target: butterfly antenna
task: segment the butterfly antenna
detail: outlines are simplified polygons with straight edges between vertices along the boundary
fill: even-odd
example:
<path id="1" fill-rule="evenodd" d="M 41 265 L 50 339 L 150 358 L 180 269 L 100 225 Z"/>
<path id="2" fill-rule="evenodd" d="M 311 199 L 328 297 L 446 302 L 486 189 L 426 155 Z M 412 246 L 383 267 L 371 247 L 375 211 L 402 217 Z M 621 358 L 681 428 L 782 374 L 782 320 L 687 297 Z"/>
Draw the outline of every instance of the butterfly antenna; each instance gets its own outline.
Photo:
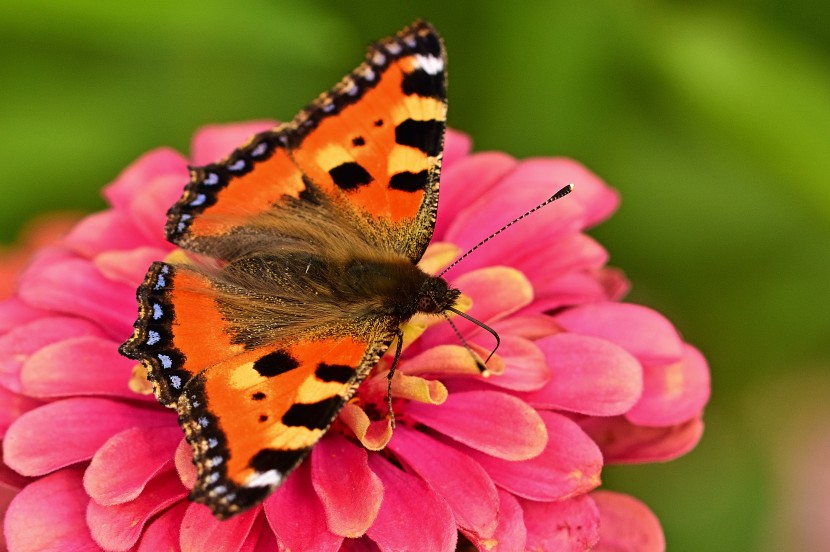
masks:
<path id="1" fill-rule="evenodd" d="M 573 184 L 568 184 L 546 200 L 505 225 L 481 241 L 466 252 L 438 274 L 439 278 L 475 251 L 481 246 L 524 218 L 545 206 L 569 194 L 573 189 Z"/>
<path id="2" fill-rule="evenodd" d="M 453 307 L 448 307 L 445 309 L 464 318 L 487 331 L 495 338 L 496 344 L 483 364 L 474 353 L 451 320 L 448 319 L 449 322 L 459 339 L 473 356 L 474 359 L 482 374 L 489 374 L 486 368 L 486 364 L 492 357 L 500 346 L 500 337 L 496 331 L 492 328 L 480 321 Z"/>

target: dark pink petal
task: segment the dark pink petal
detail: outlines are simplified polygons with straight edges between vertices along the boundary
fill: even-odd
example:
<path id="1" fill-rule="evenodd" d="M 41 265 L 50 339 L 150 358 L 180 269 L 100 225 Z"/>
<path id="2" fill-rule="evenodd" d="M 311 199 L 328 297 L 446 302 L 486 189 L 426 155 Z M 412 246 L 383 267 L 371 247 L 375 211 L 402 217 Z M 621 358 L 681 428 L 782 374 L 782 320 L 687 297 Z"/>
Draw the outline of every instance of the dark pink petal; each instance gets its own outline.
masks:
<path id="1" fill-rule="evenodd" d="M 644 391 L 640 401 L 625 416 L 635 425 L 660 427 L 675 425 L 700 416 L 710 394 L 710 380 L 708 366 L 704 357 L 693 347 L 685 344 L 683 358 L 678 362 L 660 367 L 648 366 L 644 367 Z"/>
<path id="2" fill-rule="evenodd" d="M 488 456 L 472 450 L 467 452 L 482 465 L 496 484 L 516 495 L 533 500 L 549 501 L 554 500 L 563 500 L 592 490 L 600 484 L 600 476 L 603 463 L 603 457 L 598 447 L 575 422 L 559 414 L 551 412 L 540 412 L 548 433 L 548 443 L 543 452 L 534 458 L 519 462 L 510 462 Z"/>
<path id="3" fill-rule="evenodd" d="M 472 141 L 468 134 L 452 129 L 447 129 L 444 141 L 444 147 L 442 165 L 444 167 L 451 167 L 456 164 L 469 153 L 472 147 Z"/>
<path id="4" fill-rule="evenodd" d="M 519 399 L 498 391 L 471 391 L 451 394 L 443 404 L 437 406 L 415 402 L 407 404 L 406 415 L 412 419 L 436 430 L 459 442 L 498 458 L 515 461 L 536 457 L 545 448 L 548 438 L 544 422 L 535 410 Z"/>
<path id="5" fill-rule="evenodd" d="M 380 549 L 377 544 L 372 541 L 369 537 L 365 536 L 357 539 L 345 539 L 339 551 L 340 552 L 380 552 Z"/>
<path id="6" fill-rule="evenodd" d="M 520 499 L 520 503 L 524 512 L 524 519 L 527 530 L 527 549 L 543 551 L 582 552 L 592 549 L 599 537 L 600 514 L 597 506 L 589 496 L 583 495 L 569 500 L 554 502 L 538 502 Z"/>
<path id="7" fill-rule="evenodd" d="M 20 371 L 23 365 L 32 353 L 51 343 L 74 337 L 85 336 L 96 336 L 101 337 L 105 335 L 100 327 L 88 320 L 67 316 L 50 316 L 19 325 L 0 337 L 0 384 L 12 391 L 21 392 Z"/>
<path id="8" fill-rule="evenodd" d="M 638 305 L 627 303 L 606 302 L 584 305 L 567 310 L 555 316 L 557 323 L 570 332 L 602 338 L 617 344 L 624 348 L 645 364 L 657 365 L 677 362 L 683 355 L 683 343 L 672 324 L 662 315 L 651 309 Z"/>
<path id="9" fill-rule="evenodd" d="M 137 552 L 156 552 L 165 551 L 174 552 L 179 550 L 179 546 L 181 527 L 181 523 L 189 505 L 189 502 L 183 500 L 156 518 L 146 527 L 138 544 Z"/>
<path id="10" fill-rule="evenodd" d="M 285 548 L 280 546 L 274 533 L 271 529 L 263 523 L 263 526 L 259 534 L 259 537 L 252 552 L 281 552 L 285 550 Z"/>
<path id="11" fill-rule="evenodd" d="M 385 491 L 384 498 L 375 521 L 366 533 L 379 547 L 381 551 L 395 552 L 409 550 L 453 551 L 458 537 L 451 508 L 422 479 L 407 473 L 394 466 L 377 454 L 372 454 L 369 460 L 370 466 L 383 482 Z"/>
<path id="12" fill-rule="evenodd" d="M 123 251 L 108 251 L 95 257 L 94 264 L 105 277 L 111 280 L 122 282 L 134 287 L 138 287 L 142 283 L 148 268 L 152 262 L 164 259 L 167 254 L 168 250 L 154 247 L 140 247 L 131 250 Z"/>
<path id="13" fill-rule="evenodd" d="M 126 212 L 135 196 L 138 195 L 146 189 L 148 183 L 160 177 L 170 175 L 179 175 L 182 183 L 179 187 L 179 193 L 188 179 L 187 162 L 179 153 L 167 148 L 160 148 L 145 154 L 130 165 L 119 175 L 115 181 L 104 190 L 104 195 L 108 202 L 119 210 Z"/>
<path id="14" fill-rule="evenodd" d="M 271 129 L 276 125 L 276 121 L 263 120 L 242 123 L 209 125 L 201 127 L 194 136 L 191 146 L 191 158 L 194 165 L 202 165 L 220 161 L 235 149 L 243 145 L 255 134 Z"/>
<path id="15" fill-rule="evenodd" d="M 337 551 L 343 541 L 343 537 L 334 534 L 328 530 L 324 509 L 312 486 L 309 465 L 307 461 L 299 466 L 281 486 L 263 504 L 266 517 L 283 548 L 289 550 L 312 550 L 322 552 Z"/>
<path id="16" fill-rule="evenodd" d="M 48 315 L 48 312 L 31 306 L 26 303 L 16 296 L 0 301 L 0 337 L 7 332 L 17 327 L 27 324 L 32 321 Z"/>
<path id="17" fill-rule="evenodd" d="M 639 399 L 642 393 L 642 368 L 638 360 L 620 347 L 608 341 L 592 337 L 574 334 L 562 333 L 535 342 L 545 355 L 553 373 L 553 379 L 539 391 L 521 394 L 523 399 L 537 408 L 559 409 L 599 416 L 609 416 L 627 412 Z"/>
<path id="18" fill-rule="evenodd" d="M 84 487 L 92 499 L 104 506 L 119 504 L 136 498 L 151 479 L 164 470 L 172 468 L 174 452 L 181 438 L 181 430 L 175 426 L 150 428 L 129 428 L 111 437 L 95 454 L 84 475 Z"/>
<path id="19" fill-rule="evenodd" d="M 264 514 L 260 514 L 255 517 L 254 522 L 250 530 L 248 535 L 242 545 L 238 550 L 240 552 L 256 552 L 260 550 L 260 546 L 270 544 L 270 548 L 267 548 L 267 552 L 273 552 L 278 550 L 278 544 L 274 535 L 271 529 L 267 524 Z M 271 538 L 263 538 L 264 535 L 270 535 Z M 257 508 L 257 511 L 262 512 L 261 508 Z"/>
<path id="20" fill-rule="evenodd" d="M 91 214 L 80 221 L 65 238 L 63 243 L 77 253 L 87 258 L 92 258 L 102 252 L 110 250 L 128 250 L 147 245 L 147 237 L 143 235 L 136 223 L 122 211 L 114 210 L 108 210 L 102 212 Z"/>
<path id="21" fill-rule="evenodd" d="M 329 530 L 336 535 L 353 538 L 360 536 L 371 526 L 378 514 L 384 495 L 384 487 L 380 479 L 369 467 L 366 450 L 355 445 L 338 434 L 330 433 L 314 447 L 311 457 L 311 478 L 313 486 L 323 505 Z"/>
<path id="22" fill-rule="evenodd" d="M 0 386 L 0 440 L 4 437 L 9 426 L 19 417 L 24 413 L 29 411 L 42 405 L 42 401 L 39 401 L 26 396 L 9 391 L 4 387 Z"/>
<path id="23" fill-rule="evenodd" d="M 581 164 L 571 159 L 563 158 L 537 158 L 524 161 L 526 165 L 536 171 L 549 173 L 554 176 L 556 182 L 566 184 L 571 182 L 574 186 L 573 192 L 568 196 L 568 200 L 579 202 L 585 208 L 585 226 L 592 226 L 605 219 L 616 210 L 619 204 L 619 193 L 608 186 L 594 174 Z"/>
<path id="24" fill-rule="evenodd" d="M 0 526 L 2 526 L 6 516 L 6 514 L 11 502 L 19 492 L 19 488 L 8 486 L 0 481 Z M 7 551 L 5 538 L 2 532 L 0 532 L 0 551 L 5 552 Z"/>
<path id="25" fill-rule="evenodd" d="M 499 502 L 498 525 L 493 536 L 488 539 L 478 539 L 474 536 L 464 533 L 478 549 L 490 552 L 510 552 L 526 549 L 527 532 L 525 527 L 522 510 L 517 499 L 511 494 L 503 490 L 498 489 Z"/>
<path id="26" fill-rule="evenodd" d="M 184 551 L 239 552 L 252 530 L 261 510 L 260 506 L 253 508 L 225 521 L 220 521 L 215 518 L 207 507 L 198 503 L 190 503 L 181 524 L 180 546 Z"/>
<path id="27" fill-rule="evenodd" d="M 114 337 L 120 338 L 131 333 L 132 320 L 136 317 L 135 290 L 127 285 L 104 278 L 91 262 L 78 259 L 71 259 L 60 262 L 53 263 L 39 271 L 27 271 L 20 280 L 19 295 L 27 302 L 37 307 L 74 315 L 94 320 Z"/>
<path id="28" fill-rule="evenodd" d="M 658 519 L 647 506 L 634 498 L 626 495 L 608 491 L 597 491 L 591 495 L 599 509 L 601 521 L 599 542 L 593 550 L 599 552 L 626 552 L 630 551 L 645 552 L 661 552 L 665 550 L 665 538 Z"/>
<path id="29" fill-rule="evenodd" d="M 671 427 L 645 427 L 633 425 L 622 416 L 608 418 L 588 418 L 579 420 L 579 424 L 599 446 L 607 463 L 614 464 L 664 462 L 684 455 L 696 446 L 703 433 L 703 421 L 698 418 Z"/>
<path id="30" fill-rule="evenodd" d="M 24 414 L 11 425 L 4 439 L 4 462 L 23 475 L 38 476 L 75 463 L 91 459 L 95 452 L 114 434 L 130 427 L 168 427 L 175 424 L 175 414 L 156 408 L 143 408 L 105 399 L 89 398 L 71 398 L 48 404 Z"/>
<path id="31" fill-rule="evenodd" d="M 594 275 L 601 284 L 605 290 L 607 300 L 614 301 L 620 301 L 630 290 L 631 286 L 630 282 L 622 271 L 618 269 L 609 267 L 605 267 L 597 271 L 596 270 Z"/>
<path id="32" fill-rule="evenodd" d="M 86 514 L 86 519 L 94 540 L 103 548 L 109 551 L 128 551 L 138 540 L 144 527 L 152 517 L 185 498 L 188 491 L 181 485 L 174 471 L 169 471 L 152 480 L 135 500 L 112 506 L 101 506 L 93 500 L 89 501 Z"/>
<path id="33" fill-rule="evenodd" d="M 548 312 L 576 305 L 607 300 L 607 291 L 594 275 L 594 270 L 589 269 L 576 272 L 569 272 L 559 277 L 535 279 L 534 283 L 536 295 L 532 304 L 525 307 L 522 311 L 528 313 Z"/>
<path id="34" fill-rule="evenodd" d="M 45 398 L 54 398 L 78 395 L 89 395 L 152 400 L 152 396 L 138 395 L 129 389 L 128 385 L 135 362 L 119 355 L 117 343 L 109 339 L 93 336 L 71 338 L 47 345 L 31 355 L 24 365 L 21 374 L 22 392 L 32 397 Z"/>
<path id="35" fill-rule="evenodd" d="M 6 543 L 10 550 L 17 552 L 36 552 L 70 550 L 74 552 L 100 551 L 91 536 L 85 520 L 85 514 L 89 498 L 85 493 L 81 481 L 83 471 L 76 469 L 66 469 L 47 476 L 32 483 L 22 490 L 13 500 L 6 514 L 5 523 Z"/>
<path id="36" fill-rule="evenodd" d="M 447 229 L 458 213 L 469 206 L 471 197 L 478 197 L 492 186 L 501 178 L 517 165 L 517 161 L 512 157 L 506 154 L 498 152 L 486 152 L 475 154 L 462 158 L 452 166 L 442 168 L 441 183 L 441 197 L 439 202 L 437 219 L 433 236 L 434 241 L 442 239 Z"/>
<path id="37" fill-rule="evenodd" d="M 444 444 L 429 437 L 423 433 L 401 425 L 396 429 L 393 438 L 387 446 L 398 456 L 440 496 L 444 499 L 452 511 L 459 529 L 468 535 L 474 535 L 479 541 L 492 538 L 498 522 L 499 500 L 496 488 L 485 470 L 474 460 L 453 447 Z"/>
<path id="38" fill-rule="evenodd" d="M 33 481 L 35 481 L 31 478 L 25 477 L 13 470 L 3 462 L 0 460 L 0 484 L 17 489 L 21 489 Z M 3 450 L 3 440 L 0 440 L 0 455 Z"/>

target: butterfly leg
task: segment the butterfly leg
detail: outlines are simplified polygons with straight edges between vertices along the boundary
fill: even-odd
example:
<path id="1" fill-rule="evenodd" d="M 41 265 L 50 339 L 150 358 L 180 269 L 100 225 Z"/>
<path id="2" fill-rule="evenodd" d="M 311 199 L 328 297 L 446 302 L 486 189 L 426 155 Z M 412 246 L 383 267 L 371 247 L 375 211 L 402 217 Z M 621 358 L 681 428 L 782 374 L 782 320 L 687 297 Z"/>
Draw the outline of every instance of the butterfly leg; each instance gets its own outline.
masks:
<path id="1" fill-rule="evenodd" d="M 394 374 L 402 352 L 403 334 L 401 329 L 397 328 L 395 333 L 396 337 L 396 352 L 391 367 L 387 376 L 388 381 L 387 396 L 387 405 L 392 429 L 395 429 L 395 419 L 392 401 L 392 383 Z"/>

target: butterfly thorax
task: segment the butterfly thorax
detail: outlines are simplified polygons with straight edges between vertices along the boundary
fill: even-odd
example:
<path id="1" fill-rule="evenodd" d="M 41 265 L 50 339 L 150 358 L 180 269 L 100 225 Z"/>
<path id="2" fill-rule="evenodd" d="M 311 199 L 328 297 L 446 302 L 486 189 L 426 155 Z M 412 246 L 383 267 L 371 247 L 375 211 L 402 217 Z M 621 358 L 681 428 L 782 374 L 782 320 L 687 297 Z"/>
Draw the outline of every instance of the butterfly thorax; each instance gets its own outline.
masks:
<path id="1" fill-rule="evenodd" d="M 404 256 L 392 253 L 334 258 L 307 252 L 292 251 L 255 255 L 236 260 L 223 268 L 220 278 L 226 288 L 218 300 L 225 318 L 240 330 L 238 340 L 249 345 L 276 339 L 289 341 L 301 336 L 316 336 L 325 328 L 324 338 L 334 333 L 355 332 L 368 335 L 379 331 L 387 333 L 419 312 L 437 314 L 454 305 L 460 293 L 441 278 L 425 273 Z"/>

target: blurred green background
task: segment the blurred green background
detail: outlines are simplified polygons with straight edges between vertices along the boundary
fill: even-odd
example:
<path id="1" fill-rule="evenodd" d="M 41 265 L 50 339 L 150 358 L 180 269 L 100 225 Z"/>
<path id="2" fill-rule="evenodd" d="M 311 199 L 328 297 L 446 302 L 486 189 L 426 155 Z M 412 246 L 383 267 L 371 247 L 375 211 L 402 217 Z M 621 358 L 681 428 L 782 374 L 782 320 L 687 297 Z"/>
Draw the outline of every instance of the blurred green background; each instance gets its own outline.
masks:
<path id="1" fill-rule="evenodd" d="M 703 442 L 690 455 L 668 464 L 610 468 L 604 473 L 607 487 L 640 496 L 662 520 L 670 551 L 828 550 L 830 541 L 830 325 L 830 29 L 826 8 L 812 0 L 776 1 L 628 1 L 488 3 L 418 2 L 276 2 L 264 0 L 108 3 L 89 0 L 4 0 L 0 7 L 0 141 L 4 175 L 0 181 L 0 241 L 9 242 L 32 215 L 53 210 L 101 208 L 100 188 L 143 151 L 164 144 L 186 152 L 192 131 L 206 123 L 268 118 L 286 119 L 360 62 L 366 43 L 392 33 L 419 16 L 431 20 L 444 35 L 450 58 L 450 124 L 473 135 L 477 149 L 501 149 L 517 156 L 564 155 L 577 158 L 622 192 L 623 204 L 617 215 L 594 232 L 634 283 L 630 298 L 666 313 L 686 337 L 709 357 L 714 382 Z"/>

